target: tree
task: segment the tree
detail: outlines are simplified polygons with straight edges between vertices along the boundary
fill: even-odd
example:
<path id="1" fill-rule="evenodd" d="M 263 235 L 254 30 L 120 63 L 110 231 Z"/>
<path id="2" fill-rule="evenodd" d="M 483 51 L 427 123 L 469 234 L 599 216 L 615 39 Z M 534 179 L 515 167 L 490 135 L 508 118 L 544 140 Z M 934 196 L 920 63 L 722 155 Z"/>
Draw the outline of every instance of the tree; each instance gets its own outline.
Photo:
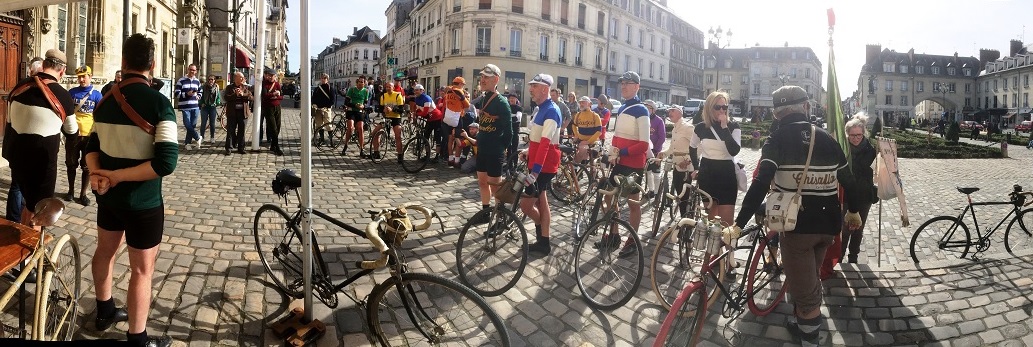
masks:
<path id="1" fill-rule="evenodd" d="M 957 144 L 959 140 L 960 136 L 960 126 L 958 122 L 952 121 L 948 127 L 946 132 L 945 139 L 948 144 Z"/>

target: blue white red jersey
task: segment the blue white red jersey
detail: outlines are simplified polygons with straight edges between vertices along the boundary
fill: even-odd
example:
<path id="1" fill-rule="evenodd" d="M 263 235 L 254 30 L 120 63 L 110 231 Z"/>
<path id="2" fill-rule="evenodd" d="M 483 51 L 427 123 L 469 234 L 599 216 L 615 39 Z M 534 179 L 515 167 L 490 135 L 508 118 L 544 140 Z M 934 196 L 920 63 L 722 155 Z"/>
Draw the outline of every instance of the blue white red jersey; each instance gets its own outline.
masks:
<path id="1" fill-rule="evenodd" d="M 650 149 L 650 131 L 651 127 L 649 111 L 637 96 L 626 101 L 618 110 L 614 127 L 612 145 L 618 149 L 620 155 L 617 164 L 623 165 L 632 168 L 640 169 L 645 167 L 647 153 Z"/>
<path id="2" fill-rule="evenodd" d="M 539 104 L 537 110 L 528 126 L 529 130 L 528 169 L 533 173 L 557 173 L 560 162 L 560 152 L 559 148 L 561 117 L 559 110 L 550 98 Z"/>

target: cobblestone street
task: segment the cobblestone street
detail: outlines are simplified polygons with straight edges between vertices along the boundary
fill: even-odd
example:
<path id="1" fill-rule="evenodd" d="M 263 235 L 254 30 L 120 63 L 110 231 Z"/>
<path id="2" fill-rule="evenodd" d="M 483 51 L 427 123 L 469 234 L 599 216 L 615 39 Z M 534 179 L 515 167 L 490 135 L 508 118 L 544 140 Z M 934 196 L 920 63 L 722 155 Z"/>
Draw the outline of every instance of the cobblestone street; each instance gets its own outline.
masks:
<path id="1" fill-rule="evenodd" d="M 1033 150 L 1011 147 L 1009 159 L 900 159 L 911 225 L 902 228 L 896 200 L 882 203 L 882 230 L 879 234 L 879 205 L 871 207 L 860 264 L 844 264 L 836 277 L 825 282 L 825 345 L 873 345 L 928 344 L 948 346 L 1033 346 L 1033 250 L 1020 250 L 1017 257 L 1004 251 L 1003 226 L 979 261 L 940 258 L 916 268 L 909 256 L 909 241 L 918 226 L 935 215 L 956 215 L 967 200 L 954 187 L 980 187 L 972 196 L 975 201 L 1005 201 L 1014 183 L 1033 190 L 1029 173 Z M 222 155 L 223 131 L 218 131 L 218 145 L 196 150 L 181 150 L 177 171 L 163 181 L 167 226 L 157 263 L 149 334 L 169 334 L 179 346 L 255 346 L 278 345 L 267 326 L 302 304 L 279 293 L 265 274 L 251 235 L 254 214 L 262 204 L 278 202 L 269 185 L 278 169 L 289 168 L 301 173 L 299 110 L 284 108 L 281 141 L 286 155 L 278 158 L 265 149 L 258 153 Z M 417 174 L 407 174 L 390 157 L 378 165 L 359 157 L 355 147 L 348 154 L 313 151 L 314 208 L 357 227 L 369 220 L 365 211 L 417 200 L 440 212 L 446 230 L 435 227 L 410 237 L 403 245 L 410 270 L 456 278 L 455 248 L 460 227 L 479 207 L 475 178 L 439 163 Z M 594 311 L 581 298 L 573 274 L 569 208 L 557 203 L 554 207 L 552 256 L 531 259 L 518 285 L 501 296 L 486 299 L 506 322 L 516 346 L 650 346 L 665 312 L 650 289 L 648 269 L 634 299 L 614 311 Z M 120 323 L 102 335 L 93 331 L 94 296 L 89 263 L 96 247 L 96 206 L 69 204 L 56 232 L 73 234 L 81 245 L 84 288 L 79 338 L 125 338 L 126 323 Z M 731 324 L 712 315 L 707 335 L 708 345 L 769 346 L 793 343 L 783 324 L 792 307 L 783 303 L 770 315 L 759 318 L 747 313 Z M 341 306 L 332 311 L 316 301 L 314 316 L 329 326 L 319 346 L 369 346 L 363 311 L 341 294 Z M 373 259 L 377 254 L 367 242 L 317 219 L 314 225 L 327 261 L 342 281 L 356 260 Z M 122 305 L 129 280 L 127 253 L 121 251 L 116 265 L 115 300 Z M 344 289 L 347 294 L 361 300 L 387 273 L 383 270 Z M 989 228 L 1009 211 L 989 206 L 976 211 Z M 739 157 L 751 173 L 760 151 L 745 148 Z M 57 193 L 66 192 L 64 169 L 59 168 Z M 656 242 L 643 237 L 647 264 Z M 11 169 L 4 167 L 0 171 L 6 189 Z M 289 205 L 280 205 L 292 212 L 296 199 Z"/>

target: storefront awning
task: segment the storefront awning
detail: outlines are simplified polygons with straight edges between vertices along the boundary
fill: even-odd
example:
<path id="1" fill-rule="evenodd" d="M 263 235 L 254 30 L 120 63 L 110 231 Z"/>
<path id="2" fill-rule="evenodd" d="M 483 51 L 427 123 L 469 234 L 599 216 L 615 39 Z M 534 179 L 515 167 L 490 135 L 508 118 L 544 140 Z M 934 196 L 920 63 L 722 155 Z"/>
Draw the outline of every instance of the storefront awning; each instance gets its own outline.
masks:
<path id="1" fill-rule="evenodd" d="M 251 68 L 253 59 L 242 49 L 238 47 L 235 47 L 236 50 L 235 55 L 235 68 Z"/>

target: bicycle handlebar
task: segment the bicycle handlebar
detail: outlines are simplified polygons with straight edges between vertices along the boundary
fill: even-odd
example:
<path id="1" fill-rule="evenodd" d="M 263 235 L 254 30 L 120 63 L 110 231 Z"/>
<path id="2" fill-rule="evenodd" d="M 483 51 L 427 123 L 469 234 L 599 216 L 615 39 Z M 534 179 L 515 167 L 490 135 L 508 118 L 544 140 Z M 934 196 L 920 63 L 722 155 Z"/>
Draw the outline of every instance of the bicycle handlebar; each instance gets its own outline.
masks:
<path id="1" fill-rule="evenodd" d="M 384 214 L 381 214 L 372 221 L 368 223 L 365 229 L 365 233 L 367 238 L 370 242 L 381 254 L 379 259 L 371 261 L 362 261 L 358 264 L 360 268 L 370 270 L 380 268 L 386 265 L 389 258 L 388 255 L 389 248 L 387 245 L 379 235 L 378 228 L 379 224 L 386 220 Z"/>
<path id="2" fill-rule="evenodd" d="M 670 193 L 665 193 L 668 198 L 674 200 L 680 200 L 684 198 L 688 193 L 690 189 L 694 189 L 704 196 L 707 202 L 705 206 L 706 209 L 710 209 L 713 204 L 713 200 L 709 193 L 708 193 L 703 190 L 693 186 L 689 183 L 684 183 L 680 192 L 677 196 Z"/>
<path id="3" fill-rule="evenodd" d="M 617 194 L 619 191 L 623 191 L 626 188 L 638 189 L 640 191 L 645 191 L 644 187 L 636 182 L 628 179 L 628 176 L 618 175 L 613 178 L 618 182 L 613 188 L 608 190 L 604 189 L 599 189 L 600 194 L 612 196 Z M 642 201 L 628 198 L 628 202 L 632 204 L 639 205 L 643 202 Z M 629 176 L 637 176 L 637 174 L 633 174 Z"/>
<path id="4" fill-rule="evenodd" d="M 443 223 L 438 215 L 430 209 L 415 202 L 407 202 L 395 208 L 378 211 L 368 210 L 373 220 L 366 225 L 365 231 L 365 235 L 375 249 L 379 251 L 382 255 L 376 260 L 359 262 L 358 266 L 363 269 L 377 269 L 385 266 L 389 259 L 389 254 L 390 248 L 380 235 L 380 224 L 387 222 L 388 216 L 397 213 L 411 222 L 408 212 L 403 212 L 407 209 L 411 209 L 420 213 L 425 217 L 422 223 L 412 227 L 412 231 L 419 231 L 428 229 L 432 223 L 432 218 L 437 218 L 444 231 Z M 401 231 L 406 233 L 409 231 Z"/>

